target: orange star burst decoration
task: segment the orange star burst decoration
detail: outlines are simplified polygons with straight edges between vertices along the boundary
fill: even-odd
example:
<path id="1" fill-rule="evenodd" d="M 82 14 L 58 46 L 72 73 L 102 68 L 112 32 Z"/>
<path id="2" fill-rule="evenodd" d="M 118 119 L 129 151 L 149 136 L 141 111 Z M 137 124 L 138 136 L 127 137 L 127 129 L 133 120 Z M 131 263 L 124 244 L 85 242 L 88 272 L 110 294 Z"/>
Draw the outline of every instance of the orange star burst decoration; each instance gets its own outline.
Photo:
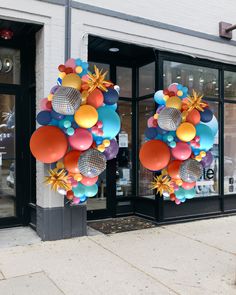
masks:
<path id="1" fill-rule="evenodd" d="M 169 192 L 167 193 L 172 194 L 174 191 L 174 189 L 172 185 L 171 180 L 167 175 L 163 175 L 162 173 L 162 175 L 154 177 L 154 181 L 151 183 L 152 187 L 150 187 L 154 190 L 155 188 L 158 194 L 159 192 L 160 196 L 162 196 L 164 192 Z"/>
<path id="2" fill-rule="evenodd" d="M 207 104 L 203 102 L 202 103 L 202 99 L 203 95 L 199 95 L 194 89 L 193 92 L 192 96 L 189 96 L 187 97 L 188 101 L 186 104 L 187 104 L 187 111 L 190 112 L 194 109 L 196 109 L 200 111 L 204 111 L 204 108 L 207 107 Z"/>
<path id="3" fill-rule="evenodd" d="M 88 79 L 88 83 L 89 87 L 88 92 L 90 93 L 97 88 L 98 88 L 103 91 L 107 92 L 107 86 L 110 86 L 114 84 L 110 82 L 105 80 L 105 76 L 107 75 L 107 71 L 103 73 L 101 72 L 104 70 L 101 70 L 99 71 L 95 64 L 94 69 L 95 73 L 94 74 L 90 73 L 88 73 L 89 78 Z"/>
<path id="4" fill-rule="evenodd" d="M 67 191 L 71 189 L 71 187 L 69 183 L 68 182 L 68 177 L 66 172 L 65 169 L 61 169 L 61 170 L 54 169 L 54 170 L 51 169 L 48 171 L 49 175 L 50 176 L 45 176 L 45 183 L 51 185 L 51 189 L 55 191 L 56 191 L 60 188 L 61 188 Z"/>

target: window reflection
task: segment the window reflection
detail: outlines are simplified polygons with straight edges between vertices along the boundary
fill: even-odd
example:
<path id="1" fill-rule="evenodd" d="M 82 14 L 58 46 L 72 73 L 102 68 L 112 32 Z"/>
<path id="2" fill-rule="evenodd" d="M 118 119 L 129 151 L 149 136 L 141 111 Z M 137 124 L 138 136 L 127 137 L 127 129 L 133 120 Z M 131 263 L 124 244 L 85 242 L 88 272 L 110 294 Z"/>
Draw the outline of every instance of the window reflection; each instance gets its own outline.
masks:
<path id="1" fill-rule="evenodd" d="M 139 150 L 145 141 L 145 136 L 144 134 L 147 127 L 147 122 L 150 117 L 155 113 L 155 104 L 153 98 L 149 99 L 143 100 L 139 102 Z M 150 185 L 153 180 L 153 172 L 150 171 L 145 168 L 140 164 L 139 167 L 139 196 L 143 196 L 147 197 L 154 198 L 155 196 L 152 189 L 150 189 Z"/>
<path id="2" fill-rule="evenodd" d="M 121 130 L 118 136 L 119 146 L 119 151 L 117 156 L 116 179 L 116 193 L 117 197 L 132 195 L 132 106 L 130 102 L 120 100 L 118 103 L 118 112 L 120 116 L 121 120 Z"/>
<path id="3" fill-rule="evenodd" d="M 225 103 L 224 126 L 224 193 L 227 194 L 235 194 L 236 192 L 236 151 L 235 147 L 236 143 L 236 126 L 235 122 L 236 112 L 236 106 L 235 104 L 231 104 Z"/>
<path id="4" fill-rule="evenodd" d="M 218 97 L 219 92 L 218 79 L 218 70 L 209 68 L 180 63 L 168 61 L 164 61 L 164 70 L 163 74 L 164 84 L 164 88 L 168 87 L 171 83 L 179 83 L 189 88 L 189 93 L 191 94 L 193 89 L 199 92 L 204 93 L 204 96 L 213 97 Z"/>
<path id="5" fill-rule="evenodd" d="M 0 83 L 9 84 L 20 84 L 20 50 L 8 48 L 0 47 Z"/>
<path id="6" fill-rule="evenodd" d="M 232 72 L 226 71 L 224 73 L 224 95 L 226 99 L 231 99 L 236 100 L 236 72 Z"/>
<path id="7" fill-rule="evenodd" d="M 123 67 L 116 67 L 117 81 L 117 85 L 119 85 L 120 89 L 120 97 L 126 97 L 131 98 L 132 96 L 132 70 L 131 68 Z"/>
<path id="8" fill-rule="evenodd" d="M 142 96 L 154 93 L 155 91 L 155 64 L 153 61 L 152 63 L 145 65 L 139 68 L 139 96 Z"/>

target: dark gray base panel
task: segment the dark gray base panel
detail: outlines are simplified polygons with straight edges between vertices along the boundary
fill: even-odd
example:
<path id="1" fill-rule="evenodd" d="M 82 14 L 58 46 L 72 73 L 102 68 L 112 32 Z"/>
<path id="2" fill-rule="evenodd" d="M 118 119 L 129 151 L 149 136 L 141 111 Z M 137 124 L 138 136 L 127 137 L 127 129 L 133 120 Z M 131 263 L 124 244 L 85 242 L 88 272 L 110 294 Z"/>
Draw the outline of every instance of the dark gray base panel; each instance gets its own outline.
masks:
<path id="1" fill-rule="evenodd" d="M 38 234 L 43 241 L 49 241 L 70 238 L 74 237 L 78 237 L 87 235 L 87 213 L 86 206 L 74 206 L 51 208 L 43 208 L 37 205 L 37 215 L 36 230 Z"/>

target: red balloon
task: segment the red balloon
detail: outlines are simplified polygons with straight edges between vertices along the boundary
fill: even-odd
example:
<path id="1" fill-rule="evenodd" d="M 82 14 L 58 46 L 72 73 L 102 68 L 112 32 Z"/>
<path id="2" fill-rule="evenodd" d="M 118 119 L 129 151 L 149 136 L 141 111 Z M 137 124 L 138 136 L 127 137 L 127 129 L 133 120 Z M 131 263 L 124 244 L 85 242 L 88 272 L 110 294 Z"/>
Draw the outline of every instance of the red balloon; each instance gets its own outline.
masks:
<path id="1" fill-rule="evenodd" d="M 72 173 L 77 174 L 79 173 L 78 162 L 81 153 L 80 151 L 72 150 L 67 153 L 64 158 L 64 165 L 67 170 Z"/>
<path id="2" fill-rule="evenodd" d="M 142 145 L 139 154 L 140 161 L 144 167 L 152 171 L 157 171 L 162 169 L 166 167 L 168 164 L 170 160 L 170 152 L 169 148 L 166 143 L 163 142 L 159 140 L 150 140 Z"/>
<path id="3" fill-rule="evenodd" d="M 82 184 L 86 186 L 90 186 L 96 183 L 98 179 L 98 176 L 91 178 L 84 176 L 83 177 L 81 181 Z"/>
<path id="4" fill-rule="evenodd" d="M 182 188 L 186 189 L 184 190 L 189 190 L 193 188 L 194 186 L 195 188 L 196 182 L 189 183 L 185 182 L 182 183 Z"/>
<path id="5" fill-rule="evenodd" d="M 194 109 L 187 115 L 186 120 L 186 121 L 193 124 L 194 125 L 196 125 L 200 123 L 200 114 L 198 110 Z"/>
<path id="6" fill-rule="evenodd" d="M 58 127 L 52 126 L 43 126 L 39 128 L 32 134 L 30 141 L 30 148 L 33 155 L 38 161 L 45 163 L 53 163 L 57 161 L 62 158 L 65 154 L 67 150 L 68 146 L 68 143 L 66 135 Z"/>
<path id="7" fill-rule="evenodd" d="M 91 132 L 90 133 L 87 129 L 81 128 L 77 128 L 74 134 L 68 138 L 70 146 L 74 149 L 82 151 L 86 150 L 91 146 L 93 142 L 93 138 Z"/>
<path id="8" fill-rule="evenodd" d="M 172 160 L 174 161 L 170 162 L 167 168 L 168 174 L 169 174 L 171 178 L 178 179 L 180 179 L 180 175 L 179 174 L 180 170 L 180 166 L 182 162 L 183 161 L 177 160 Z"/>
<path id="9" fill-rule="evenodd" d="M 177 142 L 176 147 L 171 149 L 172 156 L 176 159 L 179 160 L 184 160 L 188 159 L 191 155 L 192 151 L 191 150 L 191 146 L 185 142 Z"/>
<path id="10" fill-rule="evenodd" d="M 71 191 L 67 191 L 66 196 L 67 199 L 69 200 L 73 200 L 74 196 L 74 194 L 72 190 Z"/>
<path id="11" fill-rule="evenodd" d="M 98 108 L 103 105 L 104 99 L 103 93 L 98 89 L 96 88 L 95 90 L 91 92 L 87 98 L 87 104 L 92 106 L 97 109 Z"/>

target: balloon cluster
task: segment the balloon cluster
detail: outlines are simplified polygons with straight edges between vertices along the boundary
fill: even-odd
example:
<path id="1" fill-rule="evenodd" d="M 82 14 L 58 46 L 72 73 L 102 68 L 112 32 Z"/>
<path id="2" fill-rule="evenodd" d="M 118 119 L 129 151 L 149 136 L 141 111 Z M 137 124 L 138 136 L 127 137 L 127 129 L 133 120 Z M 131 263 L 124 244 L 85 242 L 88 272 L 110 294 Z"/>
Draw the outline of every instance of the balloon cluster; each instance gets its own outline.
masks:
<path id="1" fill-rule="evenodd" d="M 116 111 L 119 94 L 119 87 L 111 82 L 104 79 L 107 73 L 94 66 L 94 72 L 93 74 L 88 71 L 88 63 L 84 62 L 80 59 L 69 59 L 65 64 L 58 67 L 59 73 L 56 85 L 52 88 L 48 97 L 41 100 L 40 105 L 41 110 L 37 116 L 37 121 L 41 126 L 32 135 L 30 142 L 30 148 L 33 155 L 39 162 L 52 164 L 53 168 L 49 170 L 49 175 L 45 177 L 45 182 L 50 185 L 52 189 L 65 196 L 74 205 L 85 202 L 88 197 L 92 197 L 96 195 L 98 191 L 98 176 L 106 169 L 106 161 L 112 159 L 117 155 L 119 147 L 115 138 L 120 129 L 120 118 Z"/>
<path id="2" fill-rule="evenodd" d="M 197 180 L 201 178 L 204 168 L 210 165 L 213 160 L 211 149 L 214 143 L 214 138 L 218 131 L 218 123 L 216 118 L 206 102 L 202 100 L 202 96 L 193 91 L 192 97 L 188 95 L 188 88 L 178 83 L 173 83 L 167 89 L 157 91 L 154 96 L 154 100 L 158 106 L 155 115 L 149 118 L 147 124 L 148 126 L 145 131 L 146 141 L 142 146 L 140 150 L 139 157 L 142 165 L 151 171 L 159 172 L 152 183 L 152 188 L 157 190 L 159 194 L 169 198 L 177 204 L 179 204 L 194 197 L 196 192 L 195 188 Z"/>

